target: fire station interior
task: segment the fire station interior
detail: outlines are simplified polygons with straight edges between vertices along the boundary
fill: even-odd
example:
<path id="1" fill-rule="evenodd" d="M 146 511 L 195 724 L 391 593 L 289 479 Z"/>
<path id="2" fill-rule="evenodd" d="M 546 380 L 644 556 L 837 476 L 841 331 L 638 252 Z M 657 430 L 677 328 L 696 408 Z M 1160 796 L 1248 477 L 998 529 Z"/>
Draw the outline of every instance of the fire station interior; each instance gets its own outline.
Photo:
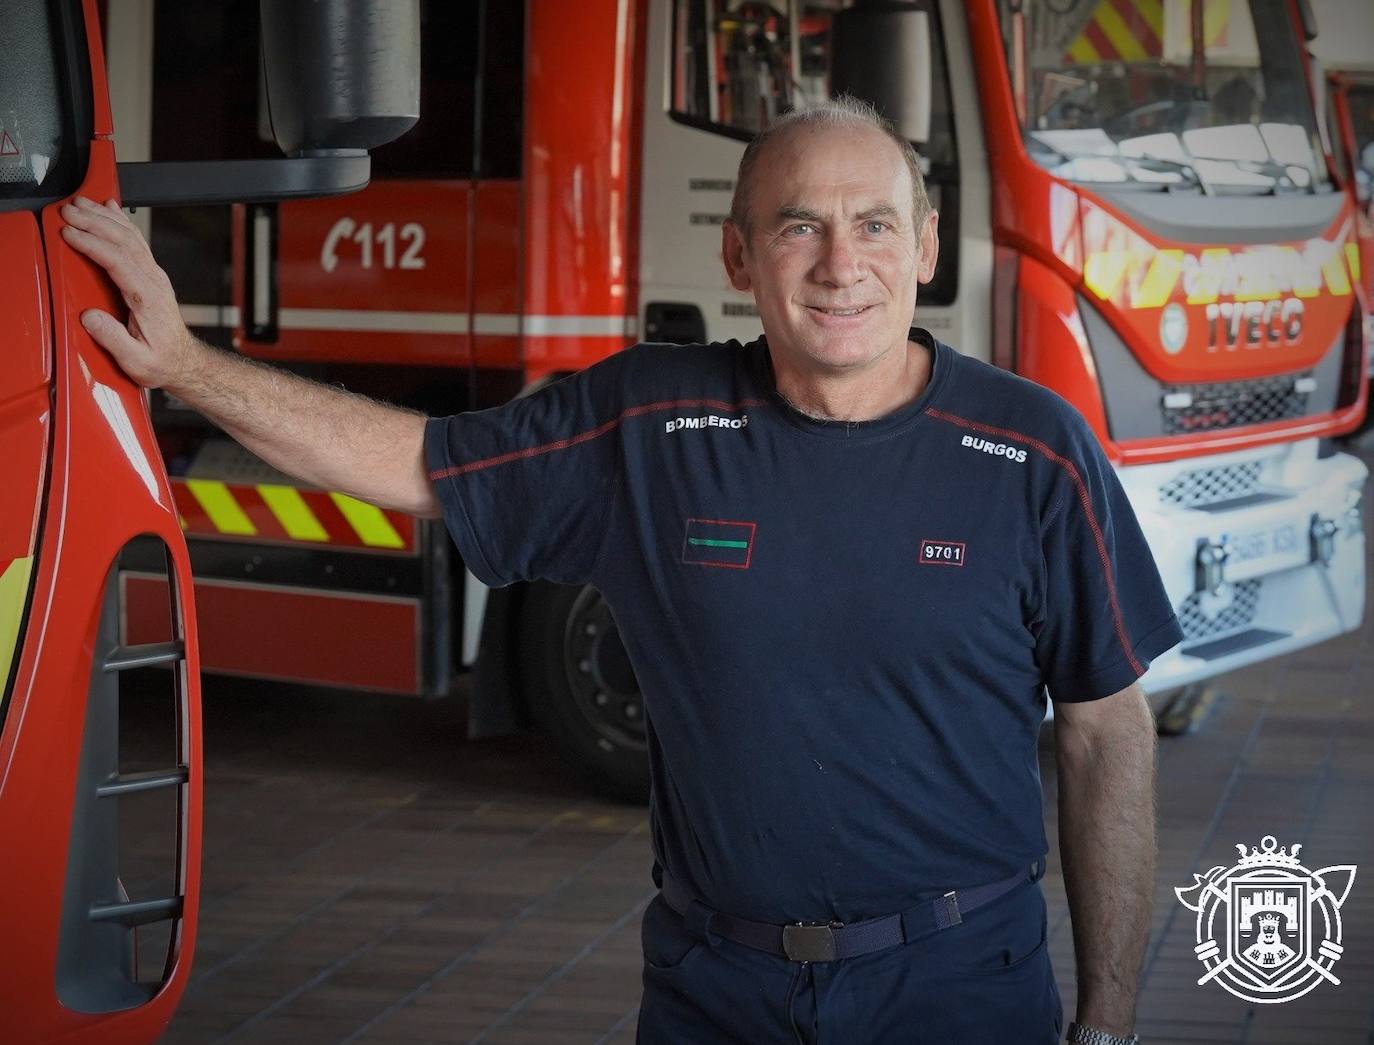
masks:
<path id="1" fill-rule="evenodd" d="M 1374 630 L 1364 599 L 1374 572 L 1367 474 L 1374 452 L 1366 406 L 1374 318 L 1374 7 L 1357 0 L 596 0 L 549 31 L 558 0 L 420 0 L 420 119 L 412 131 L 372 152 L 372 185 L 313 226 L 309 200 L 143 208 L 134 213 L 200 339 L 431 417 L 497 407 L 574 372 L 568 330 L 620 337 L 688 343 L 758 332 L 757 312 L 712 269 L 684 281 L 689 258 L 715 259 L 739 152 L 774 117 L 833 89 L 835 35 L 847 11 L 920 12 L 927 69 L 918 153 L 944 238 L 940 267 L 916 308 L 957 351 L 1039 378 L 1081 365 L 1101 435 L 1145 524 L 1187 638 L 1145 681 L 1157 729 L 1158 856 L 1135 1028 L 1142 1043 L 1368 1045 L 1374 1037 Z M 414 520 L 294 483 L 176 398 L 154 389 L 149 414 L 186 536 L 200 624 L 204 772 L 202 877 L 192 970 L 162 1043 L 634 1043 L 642 989 L 641 918 L 655 895 L 648 756 L 652 708 L 599 592 L 541 583 L 489 590 L 468 570 L 440 520 Z M 280 156 L 264 120 L 256 1 L 102 0 L 119 159 L 216 161 Z M 628 315 L 536 314 L 524 296 L 574 273 L 538 274 L 535 204 L 543 135 L 601 76 L 623 122 L 627 194 Z M 1334 929 L 1314 894 L 1303 932 L 1315 986 L 1295 998 L 1246 999 L 1205 979 L 1204 941 L 1224 938 L 1178 895 L 1267 835 L 1300 845 L 1309 868 L 1359 867 Z M 178 762 L 177 695 L 165 666 L 118 673 L 117 772 L 141 774 Z M 155 790 L 120 798 L 119 877 L 127 899 L 166 894 L 176 883 L 177 796 Z M 1047 946 L 1068 1024 L 1079 992 L 1060 838 L 1054 716 L 1050 704 L 1037 751 L 1047 835 Z M 125 547 L 113 620 L 130 644 L 174 641 L 163 608 L 170 580 L 164 543 L 149 536 Z M 1236 271 L 1267 249 L 1296 272 L 1268 312 L 1204 265 Z M 127 946 L 136 982 L 161 983 L 180 923 L 162 921 L 131 931 Z M 1326 339 L 1305 363 L 1232 376 L 1216 360 L 1298 347 L 1303 322 Z M 325 307 L 309 295 L 335 264 L 378 269 Z M 849 54 L 855 84 L 894 51 L 875 38 Z M 1018 169 L 1045 179 L 1038 217 L 1013 184 Z M 520 340 L 544 329 L 563 339 L 537 367 Z M 585 171 L 552 194 L 568 206 L 603 178 Z M 407 257 L 432 291 L 397 303 Z M 655 260 L 647 231 L 658 219 L 677 231 Z M 1076 223 L 1047 257 L 1033 236 L 1059 234 Z M 1001 108 L 988 101 L 989 83 L 1010 85 Z M 1207 131 L 1232 131 L 1210 155 Z"/>

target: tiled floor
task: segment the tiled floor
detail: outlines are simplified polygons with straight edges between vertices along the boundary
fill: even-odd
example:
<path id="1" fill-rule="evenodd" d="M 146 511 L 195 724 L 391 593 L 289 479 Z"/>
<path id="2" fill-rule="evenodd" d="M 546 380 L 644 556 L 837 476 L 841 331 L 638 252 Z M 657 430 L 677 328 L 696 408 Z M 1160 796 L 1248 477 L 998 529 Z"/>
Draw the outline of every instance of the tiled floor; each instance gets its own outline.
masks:
<path id="1" fill-rule="evenodd" d="M 313 693 L 235 683 L 207 686 L 204 902 L 193 978 L 166 1043 L 632 1042 L 639 986 L 638 919 L 651 894 L 648 827 L 641 809 L 598 802 L 572 787 L 540 739 L 527 737 L 469 744 L 452 710 L 373 697 Z M 1374 622 L 1372 615 L 1361 631 L 1297 656 L 1228 676 L 1197 733 L 1160 741 L 1161 846 L 1154 923 L 1137 1029 L 1149 1041 L 1372 1045 L 1374 1034 Z M 1235 843 L 1257 844 L 1265 833 L 1302 844 L 1306 866 L 1354 863 L 1361 869 L 1343 912 L 1345 952 L 1335 971 L 1342 981 L 1284 1005 L 1248 1005 L 1211 984 L 1198 987 L 1193 918 L 1172 891 L 1214 865 L 1235 863 Z M 1048 746 L 1041 745 L 1052 862 L 1045 884 L 1051 907 L 1051 949 L 1069 1019 L 1073 1014 L 1074 980 L 1071 934 L 1054 845 L 1055 776 Z"/>

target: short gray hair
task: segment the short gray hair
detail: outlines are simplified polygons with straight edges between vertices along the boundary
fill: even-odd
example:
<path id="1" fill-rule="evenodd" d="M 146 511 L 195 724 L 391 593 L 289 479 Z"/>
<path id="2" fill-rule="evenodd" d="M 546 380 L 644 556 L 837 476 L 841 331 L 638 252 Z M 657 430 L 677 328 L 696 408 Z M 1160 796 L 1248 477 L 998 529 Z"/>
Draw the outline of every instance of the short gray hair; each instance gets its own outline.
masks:
<path id="1" fill-rule="evenodd" d="M 770 143 L 798 128 L 820 126 L 856 127 L 877 130 L 890 139 L 898 148 L 908 168 L 912 184 L 913 226 L 918 230 L 931 208 L 923 177 L 920 160 L 912 144 L 869 103 L 850 95 L 842 94 L 806 109 L 793 109 L 775 119 L 772 124 L 749 142 L 739 164 L 729 216 L 731 222 L 747 237 L 751 230 L 750 192 L 759 158 Z"/>

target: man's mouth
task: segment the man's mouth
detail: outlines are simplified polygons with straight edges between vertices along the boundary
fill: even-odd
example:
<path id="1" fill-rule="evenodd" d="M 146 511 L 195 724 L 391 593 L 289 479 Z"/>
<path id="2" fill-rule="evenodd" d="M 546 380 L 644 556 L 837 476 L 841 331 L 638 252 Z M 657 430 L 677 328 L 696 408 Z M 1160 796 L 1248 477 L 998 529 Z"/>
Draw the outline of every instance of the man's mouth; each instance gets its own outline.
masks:
<path id="1" fill-rule="evenodd" d="M 810 309 L 828 315 L 840 317 L 851 316 L 856 316 L 874 307 L 870 305 L 859 306 L 840 308 L 830 308 L 815 306 L 805 306 Z"/>

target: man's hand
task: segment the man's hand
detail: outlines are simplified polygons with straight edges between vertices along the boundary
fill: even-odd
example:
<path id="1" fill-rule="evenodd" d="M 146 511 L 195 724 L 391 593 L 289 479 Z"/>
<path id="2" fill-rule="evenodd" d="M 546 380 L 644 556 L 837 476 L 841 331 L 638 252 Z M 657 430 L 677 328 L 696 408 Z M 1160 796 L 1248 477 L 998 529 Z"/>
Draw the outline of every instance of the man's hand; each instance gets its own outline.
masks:
<path id="1" fill-rule="evenodd" d="M 92 308 L 81 315 L 83 325 L 131 378 L 144 386 L 165 388 L 219 426 L 250 451 L 283 472 L 318 488 L 345 493 L 364 501 L 426 517 L 439 517 L 442 512 L 426 472 L 423 445 L 426 417 L 309 380 L 242 355 L 213 348 L 194 338 L 182 321 L 170 281 L 156 263 L 146 242 L 112 199 L 102 206 L 79 197 L 61 209 L 67 224 L 61 232 L 69 244 L 104 268 L 120 291 L 131 313 L 127 326 L 108 313 Z"/>
<path id="2" fill-rule="evenodd" d="M 71 247 L 101 265 L 119 290 L 130 312 L 127 326 L 108 313 L 94 308 L 81 313 L 81 321 L 94 340 L 111 354 L 123 370 L 143 387 L 175 389 L 189 378 L 204 357 L 204 348 L 190 333 L 181 318 L 173 288 L 165 272 L 157 265 L 145 240 L 113 199 L 101 205 L 79 196 L 60 210 L 66 223 L 61 235 Z"/>
<path id="3" fill-rule="evenodd" d="M 1138 683 L 1100 700 L 1055 703 L 1055 737 L 1058 783 L 1059 840 L 1074 939 L 1078 982 L 1077 1021 L 1125 1037 L 1132 1032 L 1142 962 L 1149 934 L 1156 858 L 1155 761 L 1156 730 L 1153 715 Z"/>

